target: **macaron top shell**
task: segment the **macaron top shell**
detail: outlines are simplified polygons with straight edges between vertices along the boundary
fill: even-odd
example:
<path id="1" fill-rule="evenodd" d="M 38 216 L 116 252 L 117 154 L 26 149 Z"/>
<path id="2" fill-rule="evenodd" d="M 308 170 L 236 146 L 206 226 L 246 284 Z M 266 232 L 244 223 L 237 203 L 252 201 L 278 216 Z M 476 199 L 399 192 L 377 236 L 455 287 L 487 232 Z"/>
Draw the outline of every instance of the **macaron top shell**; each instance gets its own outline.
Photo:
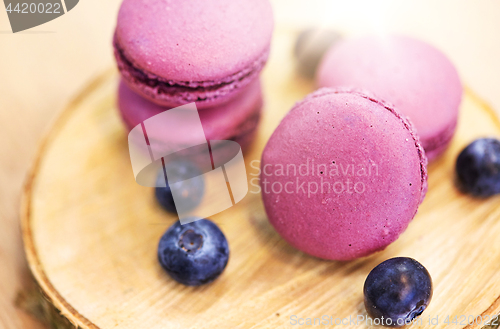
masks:
<path id="1" fill-rule="evenodd" d="M 127 58 L 134 66 L 154 75 L 176 82 L 189 82 L 191 86 L 219 83 L 218 80 L 226 81 L 227 77 L 239 78 L 238 73 L 248 74 L 246 69 L 250 67 L 268 51 L 273 28 L 272 8 L 268 0 L 238 0 L 124 0 L 119 11 L 116 30 L 116 40 L 124 51 Z"/>
<path id="2" fill-rule="evenodd" d="M 429 44 L 413 38 L 404 36 L 391 35 L 389 36 L 370 36 L 346 40 L 331 48 L 324 57 L 317 74 L 317 83 L 319 87 L 338 87 L 342 86 L 358 88 L 369 90 L 379 97 L 393 104 L 402 114 L 407 115 L 415 126 L 428 156 L 434 158 L 452 138 L 457 123 L 458 111 L 462 95 L 462 86 L 456 69 L 447 57 L 441 52 Z"/>
<path id="3" fill-rule="evenodd" d="M 397 239 L 413 218 L 427 190 L 426 157 L 411 124 L 389 105 L 363 92 L 345 89 L 325 89 L 313 93 L 293 108 L 278 126 L 264 149 L 261 166 L 262 170 L 260 180 L 264 205 L 270 221 L 283 238 L 298 249 L 317 257 L 338 260 L 348 260 L 368 255 L 385 247 Z"/>

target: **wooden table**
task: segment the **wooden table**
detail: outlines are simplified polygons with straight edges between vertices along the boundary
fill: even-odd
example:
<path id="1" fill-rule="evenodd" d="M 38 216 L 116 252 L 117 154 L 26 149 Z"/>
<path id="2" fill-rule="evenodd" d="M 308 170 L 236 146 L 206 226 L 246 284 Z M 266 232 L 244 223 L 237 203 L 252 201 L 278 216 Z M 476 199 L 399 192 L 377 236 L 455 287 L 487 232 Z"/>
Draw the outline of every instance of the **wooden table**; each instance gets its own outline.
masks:
<path id="1" fill-rule="evenodd" d="M 14 306 L 14 300 L 29 278 L 21 243 L 19 224 L 19 199 L 23 179 L 33 157 L 39 140 L 57 114 L 76 92 L 92 78 L 113 64 L 112 51 L 110 45 L 116 14 L 120 1 L 85 0 L 69 13 L 53 21 L 25 32 L 11 34 L 6 12 L 0 10 L 0 126 L 0 164 L 0 265 L 0 328 L 43 328 L 36 321 Z M 294 28 L 316 24 L 332 26 L 348 34 L 395 31 L 416 35 L 433 43 L 445 51 L 457 65 L 464 81 L 500 111 L 500 42 L 497 35 L 500 30 L 500 2 L 489 0 L 462 1 L 444 0 L 437 3 L 431 0 L 405 1 L 386 1 L 360 0 L 356 1 L 318 0 L 273 0 L 277 24 Z"/>

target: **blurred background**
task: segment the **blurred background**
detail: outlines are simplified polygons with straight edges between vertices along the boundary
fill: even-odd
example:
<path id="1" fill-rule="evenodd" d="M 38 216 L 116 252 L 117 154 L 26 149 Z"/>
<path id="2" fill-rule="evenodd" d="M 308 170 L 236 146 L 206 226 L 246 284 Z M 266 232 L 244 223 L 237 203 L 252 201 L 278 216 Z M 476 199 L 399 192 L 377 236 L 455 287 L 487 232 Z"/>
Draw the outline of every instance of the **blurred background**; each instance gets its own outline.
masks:
<path id="1" fill-rule="evenodd" d="M 120 0 L 80 0 L 79 4 L 70 12 L 55 20 L 23 32 L 12 34 L 5 8 L 0 4 L 0 229 L 0 328 L 44 328 L 27 314 L 15 307 L 14 301 L 18 292 L 29 280 L 22 244 L 19 223 L 20 195 L 24 178 L 45 130 L 73 96 L 95 76 L 114 65 L 111 44 L 112 35 Z M 389 1 L 367 0 L 272 0 L 277 28 L 300 30 L 312 26 L 331 27 L 348 36 L 372 33 L 396 32 L 415 36 L 434 44 L 449 56 L 456 65 L 464 83 L 490 104 L 500 115 L 500 0 L 393 0 Z"/>

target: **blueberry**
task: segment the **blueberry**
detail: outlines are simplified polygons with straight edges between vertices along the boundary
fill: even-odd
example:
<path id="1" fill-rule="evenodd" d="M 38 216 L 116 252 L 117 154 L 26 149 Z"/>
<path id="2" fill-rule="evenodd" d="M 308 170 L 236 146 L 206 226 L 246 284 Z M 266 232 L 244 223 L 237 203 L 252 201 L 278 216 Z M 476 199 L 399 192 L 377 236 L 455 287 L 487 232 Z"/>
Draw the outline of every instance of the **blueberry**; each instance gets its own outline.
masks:
<path id="1" fill-rule="evenodd" d="M 178 221 L 167 230 L 160 240 L 158 248 L 158 257 L 161 265 L 173 279 L 183 284 L 191 286 L 197 286 L 211 282 L 217 278 L 223 271 L 227 264 L 229 256 L 229 249 L 227 241 L 224 235 L 217 225 L 206 219 L 201 219 L 182 225 Z"/>
<path id="2" fill-rule="evenodd" d="M 500 193 L 500 141 L 492 138 L 484 138 L 476 140 L 467 146 L 459 155 L 456 162 L 456 170 L 459 187 L 466 192 L 470 193 L 475 196 L 482 197 L 487 197 L 495 194 Z"/>
<path id="3" fill-rule="evenodd" d="M 364 301 L 367 312 L 372 318 L 379 319 L 380 323 L 387 326 L 401 326 L 419 316 L 423 312 L 430 302 L 432 295 L 432 280 L 427 270 L 418 262 L 412 258 L 402 257 L 398 257 L 384 261 L 373 269 L 369 274 L 364 285 Z"/>
<path id="4" fill-rule="evenodd" d="M 202 173 L 197 166 L 190 162 L 186 161 L 175 161 L 166 165 L 166 170 L 169 174 L 169 177 L 174 178 L 176 182 L 181 182 L 176 184 L 182 198 L 179 202 L 182 202 L 184 209 L 194 209 L 201 203 L 204 193 L 205 184 L 202 176 L 200 176 Z M 165 173 L 162 168 L 158 175 L 156 186 L 162 185 L 166 183 L 166 187 L 156 187 L 155 190 L 155 195 L 161 206 L 169 212 L 176 213 L 176 209 L 170 185 L 169 184 L 165 177 Z"/>

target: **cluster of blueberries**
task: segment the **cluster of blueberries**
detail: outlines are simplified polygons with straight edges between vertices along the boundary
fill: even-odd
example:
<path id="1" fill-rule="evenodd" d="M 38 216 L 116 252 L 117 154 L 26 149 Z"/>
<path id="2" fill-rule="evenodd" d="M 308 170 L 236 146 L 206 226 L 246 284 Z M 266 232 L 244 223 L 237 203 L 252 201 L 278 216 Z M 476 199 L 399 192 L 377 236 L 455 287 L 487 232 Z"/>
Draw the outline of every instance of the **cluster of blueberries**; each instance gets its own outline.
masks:
<path id="1" fill-rule="evenodd" d="M 202 219 L 183 225 L 178 221 L 168 229 L 161 239 L 158 248 L 158 257 L 161 265 L 172 278 L 185 285 L 196 286 L 212 282 L 223 272 L 229 260 L 229 249 L 227 240 L 218 226 L 208 219 Z M 364 285 L 365 308 L 371 317 L 390 319 L 394 325 L 409 322 L 422 313 L 430 302 L 432 295 L 432 280 L 426 268 L 412 258 L 398 257 L 383 261 L 369 273 Z M 477 197 L 486 197 L 500 193 L 500 141 L 492 138 L 482 138 L 474 141 L 461 152 L 456 161 L 456 170 L 457 184 L 460 189 Z M 200 175 L 200 180 L 191 180 L 181 186 L 183 197 L 194 207 L 200 204 L 204 191 L 204 183 Z M 168 212 L 176 212 L 171 190 L 167 182 L 166 187 L 156 187 L 155 195 L 158 201 Z M 198 168 L 190 162 L 177 163 L 178 176 L 194 177 L 198 176 Z M 165 179 L 162 171 L 158 179 Z"/>

